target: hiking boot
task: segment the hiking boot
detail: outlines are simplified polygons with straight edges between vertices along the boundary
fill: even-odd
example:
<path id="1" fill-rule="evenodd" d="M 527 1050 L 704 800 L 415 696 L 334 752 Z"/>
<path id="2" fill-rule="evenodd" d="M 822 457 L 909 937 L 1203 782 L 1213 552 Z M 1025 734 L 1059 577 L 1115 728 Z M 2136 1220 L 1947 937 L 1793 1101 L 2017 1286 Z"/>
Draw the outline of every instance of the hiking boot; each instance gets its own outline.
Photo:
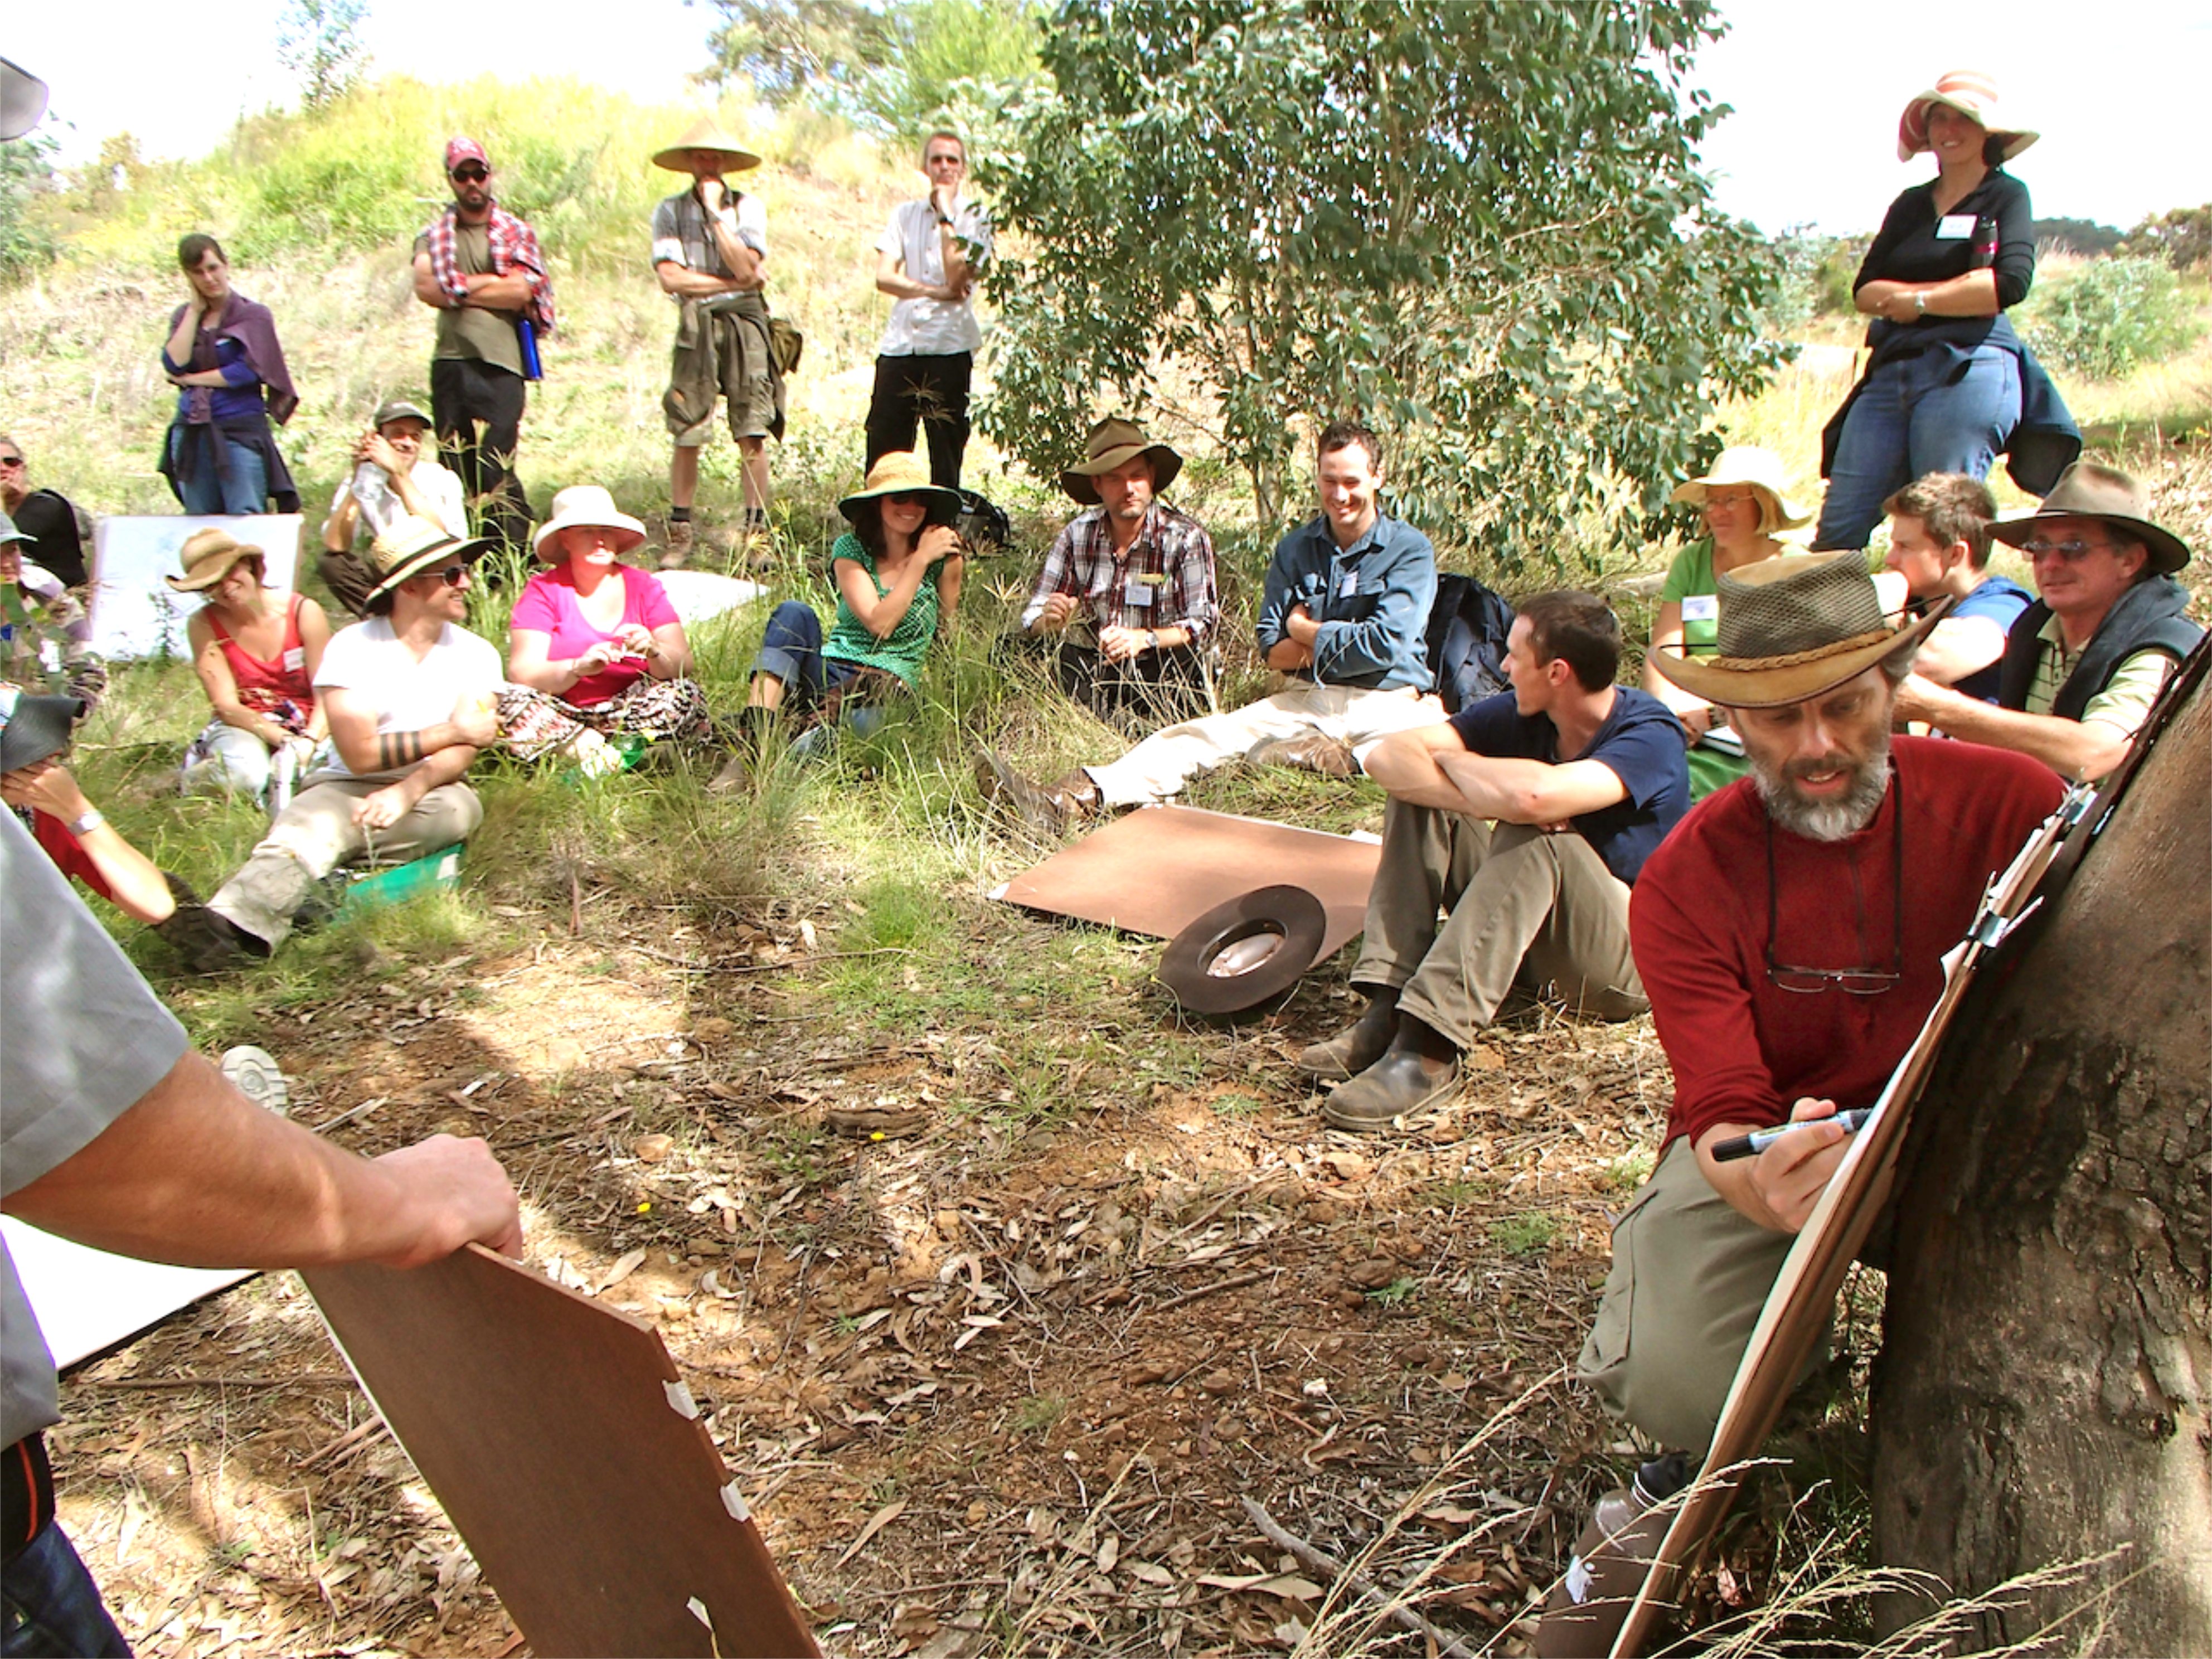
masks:
<path id="1" fill-rule="evenodd" d="M 1453 1093 L 1459 1083 L 1457 1060 L 1431 1061 L 1412 1049 L 1393 1048 L 1379 1060 L 1334 1089 L 1322 1105 L 1322 1117 L 1333 1127 L 1358 1132 L 1381 1130 Z"/>
<path id="2" fill-rule="evenodd" d="M 1571 1659 L 1609 1654 L 1677 1510 L 1675 1506 L 1662 1504 L 1689 1482 L 1691 1469 L 1685 1454 L 1673 1453 L 1644 1463 L 1630 1487 L 1609 1492 L 1596 1504 L 1592 1518 L 1577 1540 L 1566 1570 L 1545 1601 L 1533 1645 L 1540 1659 Z"/>
<path id="3" fill-rule="evenodd" d="M 155 928 L 180 955 L 188 970 L 198 975 L 217 974 L 245 967 L 252 959 L 244 932 L 204 904 L 184 904 Z"/>
<path id="4" fill-rule="evenodd" d="M 249 1101 L 280 1116 L 285 1115 L 289 1100 L 289 1081 L 273 1056 L 267 1050 L 254 1045 L 237 1045 L 223 1052 L 218 1065 L 222 1073 Z"/>
<path id="5" fill-rule="evenodd" d="M 659 556 L 658 562 L 659 569 L 671 570 L 683 568 L 690 558 L 696 542 L 696 527 L 690 520 L 672 520 L 667 523 L 664 545 Z"/>
<path id="6" fill-rule="evenodd" d="M 975 778 L 986 805 L 1003 810 L 1044 834 L 1055 836 L 1097 814 L 1101 802 L 1096 784 L 1079 768 L 1047 787 L 1036 784 L 987 748 L 980 751 L 975 764 Z"/>
<path id="7" fill-rule="evenodd" d="M 1247 757 L 1252 763 L 1288 766 L 1309 769 L 1331 778 L 1347 779 L 1362 775 L 1362 769 L 1352 746 L 1339 739 L 1317 732 L 1293 737 L 1272 739 L 1250 752 Z"/>
<path id="8" fill-rule="evenodd" d="M 1390 1047 L 1397 1028 L 1397 993 L 1394 990 L 1372 993 L 1366 1008 L 1355 1022 L 1331 1039 L 1306 1047 L 1296 1058 L 1296 1067 L 1318 1081 L 1342 1082 L 1351 1079 L 1379 1060 Z"/>

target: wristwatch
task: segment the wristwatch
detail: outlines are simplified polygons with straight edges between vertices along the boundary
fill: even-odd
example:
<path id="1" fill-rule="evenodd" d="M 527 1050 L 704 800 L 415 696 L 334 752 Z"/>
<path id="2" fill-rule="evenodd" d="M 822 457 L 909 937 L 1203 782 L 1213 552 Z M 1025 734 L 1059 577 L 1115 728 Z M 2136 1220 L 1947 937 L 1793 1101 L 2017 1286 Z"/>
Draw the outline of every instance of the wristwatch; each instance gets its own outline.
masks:
<path id="1" fill-rule="evenodd" d="M 1148 649 L 1157 653 L 1160 647 L 1159 632 L 1156 629 L 1147 629 Z"/>
<path id="2" fill-rule="evenodd" d="M 105 822 L 104 815 L 96 808 L 90 808 L 84 813 L 67 824 L 66 828 L 73 838 L 80 839 L 102 826 Z"/>
<path id="3" fill-rule="evenodd" d="M 1927 308 L 1925 290 L 1916 290 L 1914 295 L 1916 314 L 1919 316 L 1925 316 Z"/>

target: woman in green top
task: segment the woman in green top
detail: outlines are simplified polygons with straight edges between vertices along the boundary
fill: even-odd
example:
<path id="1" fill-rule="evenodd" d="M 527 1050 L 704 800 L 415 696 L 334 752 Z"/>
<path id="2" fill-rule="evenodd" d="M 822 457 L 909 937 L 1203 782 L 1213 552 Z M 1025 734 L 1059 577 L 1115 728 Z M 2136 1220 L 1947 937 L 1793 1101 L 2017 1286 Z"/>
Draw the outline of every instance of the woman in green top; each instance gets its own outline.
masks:
<path id="1" fill-rule="evenodd" d="M 927 466 L 911 452 L 890 452 L 878 459 L 861 490 L 842 500 L 838 507 L 854 528 L 836 542 L 830 558 L 839 602 L 826 640 L 817 614 L 802 601 L 785 601 L 773 613 L 753 668 L 748 708 L 833 720 L 843 716 L 863 734 L 883 722 L 884 697 L 916 690 L 921 662 L 942 627 L 954 617 L 963 575 L 961 541 L 951 526 L 962 503 L 957 492 L 933 485 Z"/>
<path id="2" fill-rule="evenodd" d="M 1686 547 L 1673 562 L 1662 587 L 1644 672 L 1644 687 L 1675 713 L 1685 728 L 1693 799 L 1699 799 L 1744 775 L 1748 769 L 1740 744 L 1726 728 L 1726 712 L 1676 687 L 1656 671 L 1651 660 L 1663 648 L 1695 657 L 1709 657 L 1717 651 L 1717 576 L 1790 550 L 1774 533 L 1806 526 L 1812 516 L 1789 500 L 1783 488 L 1783 467 L 1778 457 L 1763 448 L 1747 447 L 1724 449 L 1706 476 L 1686 482 L 1673 493 L 1672 501 L 1698 507 L 1709 538 Z"/>

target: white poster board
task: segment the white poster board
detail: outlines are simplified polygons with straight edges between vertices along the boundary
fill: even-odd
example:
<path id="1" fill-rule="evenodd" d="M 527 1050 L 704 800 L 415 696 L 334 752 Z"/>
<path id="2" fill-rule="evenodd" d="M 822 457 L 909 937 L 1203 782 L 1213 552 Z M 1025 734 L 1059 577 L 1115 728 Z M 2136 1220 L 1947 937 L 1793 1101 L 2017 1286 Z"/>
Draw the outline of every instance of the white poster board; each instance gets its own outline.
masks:
<path id="1" fill-rule="evenodd" d="M 190 535 L 210 527 L 225 530 L 242 544 L 261 548 L 264 555 L 264 585 L 275 589 L 294 586 L 304 518 L 297 514 L 286 515 L 118 517 L 100 518 L 95 529 L 89 604 L 92 648 L 111 661 L 171 654 L 182 659 L 189 655 L 185 628 L 198 599 L 172 591 L 163 578 L 181 574 L 179 550 Z"/>
<path id="2" fill-rule="evenodd" d="M 207 1295 L 252 1276 L 252 1270 L 178 1267 L 116 1255 L 55 1237 L 13 1218 L 0 1218 L 0 1233 L 57 1366 L 65 1367 L 127 1338 Z"/>

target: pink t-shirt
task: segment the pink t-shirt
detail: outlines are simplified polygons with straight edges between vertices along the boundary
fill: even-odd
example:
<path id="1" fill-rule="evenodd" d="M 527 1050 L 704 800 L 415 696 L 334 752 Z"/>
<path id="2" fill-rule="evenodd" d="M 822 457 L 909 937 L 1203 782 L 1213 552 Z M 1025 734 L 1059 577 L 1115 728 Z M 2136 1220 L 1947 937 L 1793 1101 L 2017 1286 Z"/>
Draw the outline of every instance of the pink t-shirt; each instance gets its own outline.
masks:
<path id="1" fill-rule="evenodd" d="M 599 641 L 617 638 L 617 630 L 600 630 L 581 614 L 570 567 L 565 563 L 532 576 L 514 604 L 509 628 L 550 635 L 548 658 L 555 662 L 574 660 Z M 639 624 L 651 631 L 679 618 L 657 576 L 624 564 L 614 568 L 623 584 L 624 603 L 620 626 Z M 620 695 L 647 671 L 641 659 L 624 659 L 581 680 L 562 695 L 564 702 L 587 708 Z"/>

